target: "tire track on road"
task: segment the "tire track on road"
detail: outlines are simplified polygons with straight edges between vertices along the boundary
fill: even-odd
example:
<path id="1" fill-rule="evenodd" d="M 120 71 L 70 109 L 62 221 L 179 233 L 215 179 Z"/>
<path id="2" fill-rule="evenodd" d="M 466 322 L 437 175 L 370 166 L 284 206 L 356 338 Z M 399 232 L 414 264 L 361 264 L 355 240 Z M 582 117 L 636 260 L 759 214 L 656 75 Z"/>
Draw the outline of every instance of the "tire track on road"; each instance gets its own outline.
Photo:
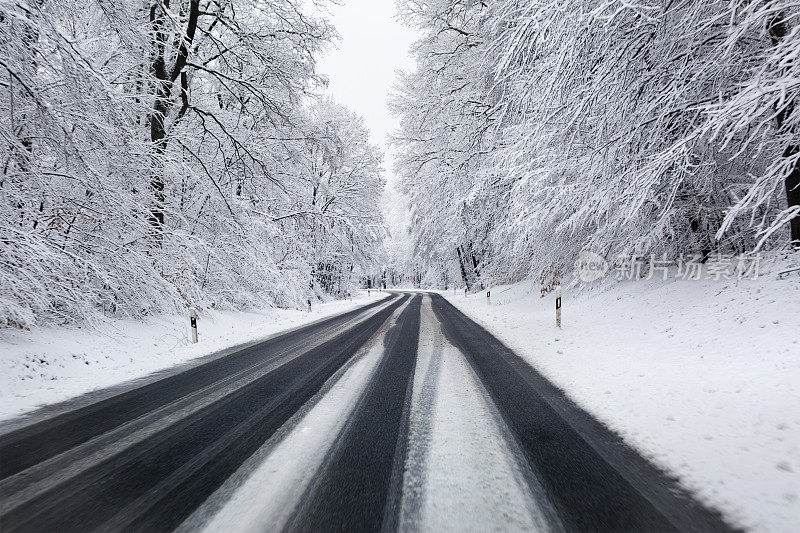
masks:
<path id="1" fill-rule="evenodd" d="M 580 417 L 591 418 L 559 392 L 558 411 L 551 405 L 555 388 L 529 365 L 486 331 L 438 295 L 432 295 L 434 311 L 448 339 L 461 350 L 482 382 L 517 441 L 522 452 L 548 493 L 565 528 L 570 531 L 731 531 L 729 527 L 717 513 L 706 509 L 683 493 L 675 483 L 658 471 L 625 445 L 621 439 L 594 420 L 590 441 L 570 424 Z M 631 458 L 638 472 L 626 471 L 624 477 L 597 449 L 617 448 L 616 454 Z"/>
<path id="2" fill-rule="evenodd" d="M 40 421 L 9 432 L 0 436 L 0 481 L 86 442 L 93 438 L 178 400 L 198 390 L 215 384 L 220 378 L 244 371 L 262 362 L 267 354 L 288 351 L 303 343 L 307 336 L 333 331 L 351 319 L 368 310 L 385 303 L 388 299 L 383 299 L 351 311 L 275 336 L 226 356 L 102 400 Z"/>
<path id="3" fill-rule="evenodd" d="M 168 530 L 174 528 L 187 516 L 325 384 L 327 380 L 360 348 L 407 297 L 403 297 L 335 338 L 309 350 L 255 381 L 137 444 L 85 471 L 67 483 L 63 483 L 5 514 L 2 518 L 4 531 L 27 530 L 85 531 L 94 529 L 131 530 Z"/>
<path id="4" fill-rule="evenodd" d="M 364 531 L 391 530 L 395 528 L 400 506 L 402 473 L 405 457 L 410 399 L 419 338 L 421 295 L 416 295 L 386 336 L 384 356 L 362 398 L 324 463 L 318 480 L 307 492 L 286 527 L 287 531 L 309 531 L 332 530 Z"/>

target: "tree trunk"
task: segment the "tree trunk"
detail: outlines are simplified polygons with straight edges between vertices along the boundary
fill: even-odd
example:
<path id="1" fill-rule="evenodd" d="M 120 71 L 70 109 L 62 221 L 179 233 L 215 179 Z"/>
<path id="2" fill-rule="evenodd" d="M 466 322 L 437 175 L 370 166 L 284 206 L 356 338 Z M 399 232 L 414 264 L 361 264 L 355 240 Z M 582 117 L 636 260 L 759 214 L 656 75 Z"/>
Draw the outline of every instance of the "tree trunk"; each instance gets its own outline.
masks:
<path id="1" fill-rule="evenodd" d="M 166 134 L 164 120 L 167 110 L 166 100 L 163 96 L 163 89 L 159 89 L 157 100 L 150 118 L 150 135 L 155 151 L 157 161 L 151 173 L 150 186 L 153 192 L 153 206 L 151 207 L 149 220 L 155 237 L 160 246 L 165 219 L 164 208 L 165 198 L 165 181 L 161 162 L 166 151 Z"/>
<path id="2" fill-rule="evenodd" d="M 462 256 L 461 250 L 459 246 L 457 246 L 456 249 L 457 254 L 462 277 L 465 284 L 465 288 L 469 291 L 469 283 L 466 271 L 464 264 L 464 259 Z"/>
<path id="3" fill-rule="evenodd" d="M 478 265 L 479 265 L 479 263 L 477 259 L 474 254 L 475 253 L 471 253 L 471 257 L 476 280 L 479 284 L 481 291 L 484 287 L 482 282 Z"/>
<path id="4" fill-rule="evenodd" d="M 188 109 L 188 78 L 184 70 L 188 61 L 188 56 L 196 31 L 200 12 L 198 0 L 190 0 L 186 30 L 173 38 L 177 54 L 173 64 L 168 67 L 166 57 L 172 53 L 166 45 L 168 30 L 168 20 L 163 7 L 156 2 L 150 7 L 150 24 L 153 30 L 155 50 L 151 68 L 156 83 L 154 104 L 149 117 L 150 138 L 154 148 L 156 162 L 151 174 L 150 187 L 153 192 L 153 202 L 149 218 L 155 240 L 159 246 L 161 245 L 165 220 L 165 177 L 163 171 L 163 158 L 166 153 L 167 144 L 166 117 L 174 106 L 173 91 L 176 80 L 180 79 L 180 97 L 182 105 L 173 122 L 177 122 Z"/>
<path id="5" fill-rule="evenodd" d="M 796 163 L 785 178 L 785 186 L 787 202 L 787 207 L 800 207 L 800 169 Z M 779 13 L 771 23 L 769 29 L 771 39 L 773 44 L 777 44 L 787 36 L 789 30 L 784 13 Z M 779 134 L 784 127 L 787 121 L 794 111 L 794 101 L 788 101 L 783 108 L 777 110 L 776 122 Z M 794 246 L 800 247 L 800 215 L 796 215 L 790 221 L 790 240 Z M 787 158 L 795 156 L 800 152 L 800 145 L 790 144 L 785 147 L 782 157 Z"/>
<path id="6" fill-rule="evenodd" d="M 800 167 L 795 164 L 790 173 L 785 180 L 785 185 L 787 200 L 788 207 L 800 206 Z M 795 247 L 800 247 L 800 213 L 790 220 L 790 239 Z M 795 156 L 800 152 L 800 147 L 796 145 L 791 145 L 786 147 L 783 156 L 788 158 Z"/>

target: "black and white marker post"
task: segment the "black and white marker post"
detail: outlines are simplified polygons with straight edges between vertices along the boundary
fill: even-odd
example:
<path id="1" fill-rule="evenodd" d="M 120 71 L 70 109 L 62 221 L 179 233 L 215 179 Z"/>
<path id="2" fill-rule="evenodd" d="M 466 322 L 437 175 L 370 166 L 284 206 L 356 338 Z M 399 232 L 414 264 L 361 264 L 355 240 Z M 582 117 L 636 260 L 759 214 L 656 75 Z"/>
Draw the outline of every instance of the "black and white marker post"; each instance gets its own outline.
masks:
<path id="1" fill-rule="evenodd" d="M 192 343 L 198 343 L 197 317 L 197 313 L 195 307 L 189 307 L 190 317 L 190 322 Z"/>
<path id="2" fill-rule="evenodd" d="M 555 302 L 556 314 L 556 324 L 558 328 L 561 328 L 561 308 L 562 290 L 560 285 L 556 287 L 556 298 Z"/>
<path id="3" fill-rule="evenodd" d="M 490 305 L 491 305 L 490 295 L 490 291 L 487 291 L 486 295 L 487 297 L 487 304 Z"/>

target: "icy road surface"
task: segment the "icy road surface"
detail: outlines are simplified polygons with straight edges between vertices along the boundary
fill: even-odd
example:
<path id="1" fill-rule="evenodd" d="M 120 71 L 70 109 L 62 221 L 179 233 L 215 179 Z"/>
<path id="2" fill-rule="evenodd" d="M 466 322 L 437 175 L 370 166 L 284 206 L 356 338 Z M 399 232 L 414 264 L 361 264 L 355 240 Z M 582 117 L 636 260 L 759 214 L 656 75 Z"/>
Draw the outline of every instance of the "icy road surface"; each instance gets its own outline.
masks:
<path id="1" fill-rule="evenodd" d="M 623 530 L 669 531 L 674 530 L 722 531 L 731 529 L 718 514 L 699 505 L 604 426 L 579 409 L 529 365 L 438 295 L 395 293 L 385 299 L 268 340 L 93 403 L 69 405 L 0 436 L 0 521 L 3 531 L 175 530 L 191 531 L 338 530 L 462 531 L 513 530 L 548 531 Z"/>

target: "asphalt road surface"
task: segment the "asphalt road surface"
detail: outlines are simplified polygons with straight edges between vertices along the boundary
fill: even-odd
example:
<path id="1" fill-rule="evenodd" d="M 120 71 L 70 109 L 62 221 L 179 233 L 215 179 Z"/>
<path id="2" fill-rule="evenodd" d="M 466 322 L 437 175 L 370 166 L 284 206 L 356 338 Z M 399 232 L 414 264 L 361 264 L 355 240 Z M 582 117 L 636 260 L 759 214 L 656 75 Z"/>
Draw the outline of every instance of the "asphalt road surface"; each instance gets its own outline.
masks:
<path id="1" fill-rule="evenodd" d="M 229 531 L 526 530 L 549 531 L 731 531 L 718 514 L 699 505 L 677 485 L 580 408 L 504 345 L 437 294 L 393 293 L 364 307 L 290 331 L 238 351 L 204 359 L 195 366 L 104 397 L 101 401 L 69 404 L 52 415 L 35 417 L 0 436 L 0 531 Z"/>

